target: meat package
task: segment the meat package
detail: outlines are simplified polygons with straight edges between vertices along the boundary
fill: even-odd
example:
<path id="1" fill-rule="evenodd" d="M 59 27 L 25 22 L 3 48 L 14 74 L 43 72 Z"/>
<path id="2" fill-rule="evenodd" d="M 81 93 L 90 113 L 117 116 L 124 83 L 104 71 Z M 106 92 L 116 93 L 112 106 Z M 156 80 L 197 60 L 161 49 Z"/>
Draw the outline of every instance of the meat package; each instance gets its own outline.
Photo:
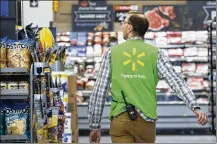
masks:
<path id="1" fill-rule="evenodd" d="M 177 48 L 179 49 L 169 49 L 168 52 L 168 56 L 173 57 L 180 57 L 184 55 L 183 49 Z"/>
<path id="2" fill-rule="evenodd" d="M 78 33 L 77 38 L 77 45 L 80 46 L 86 46 L 87 40 L 87 34 L 85 33 Z"/>
<path id="3" fill-rule="evenodd" d="M 94 51 L 92 46 L 87 46 L 86 51 L 86 56 L 89 57 L 93 57 L 94 55 Z"/>
<path id="4" fill-rule="evenodd" d="M 154 33 L 152 32 L 146 32 L 146 34 L 144 36 L 145 39 L 154 39 Z"/>
<path id="5" fill-rule="evenodd" d="M 196 64 L 194 63 L 183 63 L 182 66 L 182 71 L 185 72 L 195 72 L 196 68 Z"/>
<path id="6" fill-rule="evenodd" d="M 205 74 L 209 73 L 208 72 L 208 64 L 197 64 L 196 67 L 196 73 Z"/>
<path id="7" fill-rule="evenodd" d="M 102 46 L 99 44 L 95 44 L 93 50 L 94 48 L 94 56 L 101 56 L 102 52 Z"/>
<path id="8" fill-rule="evenodd" d="M 204 79 L 202 78 L 189 78 L 187 81 L 188 86 L 193 90 L 199 90 L 204 89 L 203 83 Z"/>
<path id="9" fill-rule="evenodd" d="M 181 73 L 182 68 L 180 67 L 182 66 L 173 66 L 174 70 L 178 73 Z"/>
<path id="10" fill-rule="evenodd" d="M 154 35 L 155 39 L 157 37 L 167 37 L 167 33 L 165 32 L 155 32 Z"/>
<path id="11" fill-rule="evenodd" d="M 197 56 L 198 54 L 198 48 L 196 47 L 193 47 L 189 48 L 185 48 L 184 51 L 184 56 Z"/>
<path id="12" fill-rule="evenodd" d="M 69 37 L 70 39 L 71 45 L 77 45 L 77 33 L 71 32 Z"/>
<path id="13" fill-rule="evenodd" d="M 181 34 L 183 33 L 179 32 L 167 32 L 167 43 L 170 44 L 181 44 Z"/>
<path id="14" fill-rule="evenodd" d="M 182 32 L 182 43 L 194 43 L 196 41 L 195 32 L 196 31 L 184 31 L 186 32 Z"/>
<path id="15" fill-rule="evenodd" d="M 196 44 L 203 44 L 207 42 L 208 36 L 208 32 L 206 31 L 197 31 L 195 32 Z"/>
<path id="16" fill-rule="evenodd" d="M 157 37 L 155 38 L 156 44 L 157 45 L 167 45 L 167 38 L 165 37 Z"/>
<path id="17" fill-rule="evenodd" d="M 169 85 L 163 80 L 159 80 L 159 81 L 156 88 L 159 89 L 169 89 Z"/>
<path id="18" fill-rule="evenodd" d="M 208 49 L 206 48 L 198 48 L 198 56 L 204 57 L 208 57 Z"/>

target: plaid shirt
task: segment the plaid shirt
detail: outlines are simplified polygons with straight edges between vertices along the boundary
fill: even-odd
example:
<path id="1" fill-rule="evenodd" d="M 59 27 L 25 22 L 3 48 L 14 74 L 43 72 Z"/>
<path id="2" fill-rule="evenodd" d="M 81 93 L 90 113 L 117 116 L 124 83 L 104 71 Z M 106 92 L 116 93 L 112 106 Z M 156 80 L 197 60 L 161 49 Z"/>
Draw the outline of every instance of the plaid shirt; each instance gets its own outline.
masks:
<path id="1" fill-rule="evenodd" d="M 88 105 L 89 112 L 88 116 L 90 129 L 100 129 L 101 127 L 100 122 L 101 124 L 101 118 L 108 90 L 109 89 L 111 80 L 110 81 L 110 76 L 111 54 L 111 49 L 104 54 L 104 56 L 102 62 L 101 67 L 98 73 L 98 77 L 94 86 L 93 92 L 92 93 L 90 97 L 89 106 Z M 188 107 L 192 110 L 196 108 L 200 108 L 198 104 L 194 94 L 191 89 L 190 90 L 186 83 L 175 71 L 167 56 L 161 51 L 159 49 L 158 56 L 157 65 L 158 75 L 159 79 L 164 79 L 167 83 L 177 94 L 179 98 L 183 100 Z M 136 108 L 137 111 L 142 118 L 147 121 L 152 122 L 154 122 L 158 119 L 152 119 L 145 116 L 140 110 Z"/>

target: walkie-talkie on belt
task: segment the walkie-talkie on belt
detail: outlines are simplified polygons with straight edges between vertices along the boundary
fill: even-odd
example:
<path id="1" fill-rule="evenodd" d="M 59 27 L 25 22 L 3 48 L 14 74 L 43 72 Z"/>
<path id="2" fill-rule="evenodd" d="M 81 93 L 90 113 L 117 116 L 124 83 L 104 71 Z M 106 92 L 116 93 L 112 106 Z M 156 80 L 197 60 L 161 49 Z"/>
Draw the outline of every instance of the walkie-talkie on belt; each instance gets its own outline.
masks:
<path id="1" fill-rule="evenodd" d="M 127 112 L 129 116 L 130 119 L 132 120 L 136 120 L 137 116 L 135 109 L 136 108 L 132 105 L 127 103 L 124 95 L 123 91 L 121 91 L 124 101 L 124 102 L 126 106 Z"/>

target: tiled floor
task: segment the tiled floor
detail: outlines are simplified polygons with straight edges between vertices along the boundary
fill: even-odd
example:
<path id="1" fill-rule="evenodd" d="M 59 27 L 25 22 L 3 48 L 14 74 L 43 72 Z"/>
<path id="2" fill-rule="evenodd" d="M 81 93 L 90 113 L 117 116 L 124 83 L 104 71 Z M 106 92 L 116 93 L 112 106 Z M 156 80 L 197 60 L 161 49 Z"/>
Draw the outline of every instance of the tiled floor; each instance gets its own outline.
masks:
<path id="1" fill-rule="evenodd" d="M 185 136 L 187 135 L 183 136 L 182 135 L 172 136 L 168 135 L 166 136 L 157 136 L 156 141 L 156 143 L 162 143 L 160 144 L 165 143 L 165 144 L 168 143 L 174 143 L 172 144 L 179 143 L 184 143 L 197 144 L 202 143 L 200 144 L 212 143 L 216 143 L 216 137 L 214 136 L 209 136 L 211 135 L 205 136 L 200 136 L 202 135 L 194 136 Z M 80 136 L 79 139 L 79 143 L 89 143 L 89 137 L 85 136 Z M 101 139 L 101 143 L 111 143 L 111 140 L 109 136 L 103 136 Z"/>

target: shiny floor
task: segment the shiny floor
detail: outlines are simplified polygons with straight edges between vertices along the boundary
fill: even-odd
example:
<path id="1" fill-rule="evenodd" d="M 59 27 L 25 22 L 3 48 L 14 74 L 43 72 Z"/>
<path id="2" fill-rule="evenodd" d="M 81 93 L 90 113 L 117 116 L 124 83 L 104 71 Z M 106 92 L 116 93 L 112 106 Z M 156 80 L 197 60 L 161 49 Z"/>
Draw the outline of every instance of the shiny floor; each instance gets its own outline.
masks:
<path id="1" fill-rule="evenodd" d="M 161 136 L 162 135 L 158 136 L 157 135 L 156 142 L 156 143 L 160 143 L 161 144 L 165 143 L 166 144 L 171 143 L 175 144 L 180 143 L 187 143 L 194 144 L 198 144 L 202 143 L 200 144 L 212 143 L 212 144 L 216 143 L 216 137 L 212 135 L 198 135 L 194 136 L 196 135 L 192 136 L 180 135 L 173 136 L 175 135 L 165 135 Z M 87 136 L 80 136 L 79 139 L 79 143 L 89 143 L 89 137 Z M 110 136 L 102 136 L 100 143 L 111 143 L 111 141 Z"/>

